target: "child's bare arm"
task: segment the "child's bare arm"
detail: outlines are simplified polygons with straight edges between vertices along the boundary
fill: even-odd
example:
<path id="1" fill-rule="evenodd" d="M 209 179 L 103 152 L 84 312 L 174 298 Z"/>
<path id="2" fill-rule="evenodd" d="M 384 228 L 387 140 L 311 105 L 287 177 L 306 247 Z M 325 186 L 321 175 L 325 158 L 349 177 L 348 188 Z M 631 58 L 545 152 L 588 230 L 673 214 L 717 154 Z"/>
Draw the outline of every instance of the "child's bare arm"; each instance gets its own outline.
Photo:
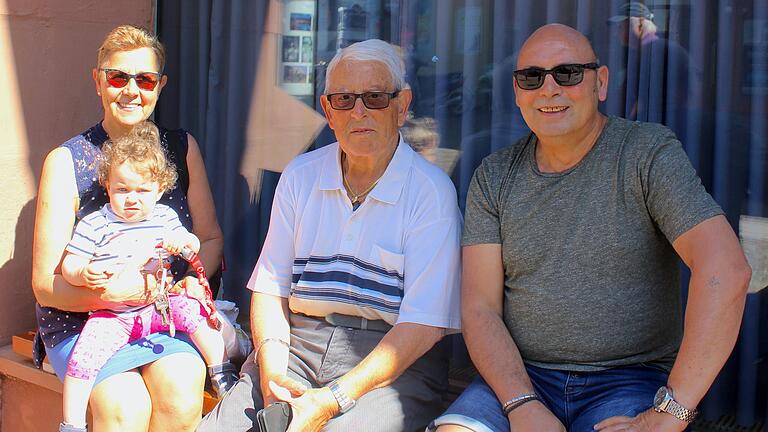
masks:
<path id="1" fill-rule="evenodd" d="M 66 281 L 75 286 L 83 286 L 90 289 L 104 289 L 109 279 L 109 275 L 103 271 L 96 269 L 90 262 L 88 258 L 67 252 L 62 263 L 62 275 Z"/>

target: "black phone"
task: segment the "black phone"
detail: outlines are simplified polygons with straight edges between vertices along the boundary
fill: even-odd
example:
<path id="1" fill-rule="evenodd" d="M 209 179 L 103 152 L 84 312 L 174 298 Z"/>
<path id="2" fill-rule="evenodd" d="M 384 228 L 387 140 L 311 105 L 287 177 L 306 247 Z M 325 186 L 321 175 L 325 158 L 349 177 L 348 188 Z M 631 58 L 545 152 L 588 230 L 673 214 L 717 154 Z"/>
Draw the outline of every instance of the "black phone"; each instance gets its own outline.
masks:
<path id="1" fill-rule="evenodd" d="M 257 412 L 256 417 L 260 432 L 285 432 L 292 418 L 291 406 L 286 402 L 275 402 Z"/>

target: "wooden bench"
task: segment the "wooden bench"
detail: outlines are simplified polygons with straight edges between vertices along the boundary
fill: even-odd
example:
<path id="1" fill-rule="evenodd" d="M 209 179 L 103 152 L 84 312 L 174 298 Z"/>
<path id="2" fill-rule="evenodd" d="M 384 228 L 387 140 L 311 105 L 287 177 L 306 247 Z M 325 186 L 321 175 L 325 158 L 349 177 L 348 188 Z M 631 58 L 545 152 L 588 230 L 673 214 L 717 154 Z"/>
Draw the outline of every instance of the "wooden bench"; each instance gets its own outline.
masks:
<path id="1" fill-rule="evenodd" d="M 0 358 L 0 363 L 5 362 L 14 373 L 10 375 L 19 375 L 18 378 L 43 386 L 58 393 L 62 393 L 62 384 L 54 374 L 54 372 L 46 358 L 43 364 L 43 372 L 36 368 L 32 362 L 32 348 L 34 332 L 30 331 L 12 336 L 12 356 L 7 358 Z M 449 388 L 443 399 L 445 407 L 455 400 L 476 374 L 475 368 L 471 365 L 451 368 L 449 372 Z M 203 391 L 203 414 L 210 412 L 219 400 L 208 390 Z M 0 364 L 0 373 L 5 369 Z"/>
<path id="2" fill-rule="evenodd" d="M 62 384 L 54 374 L 54 372 L 47 359 L 44 360 L 42 372 L 36 368 L 32 362 L 32 348 L 34 333 L 30 331 L 12 336 L 11 350 L 6 347 L 4 351 L 0 348 L 0 371 L 14 377 L 37 384 L 54 391 L 58 393 L 62 392 L 63 388 Z M 208 391 L 206 389 L 203 393 L 203 414 L 208 413 L 215 405 L 219 400 Z"/>

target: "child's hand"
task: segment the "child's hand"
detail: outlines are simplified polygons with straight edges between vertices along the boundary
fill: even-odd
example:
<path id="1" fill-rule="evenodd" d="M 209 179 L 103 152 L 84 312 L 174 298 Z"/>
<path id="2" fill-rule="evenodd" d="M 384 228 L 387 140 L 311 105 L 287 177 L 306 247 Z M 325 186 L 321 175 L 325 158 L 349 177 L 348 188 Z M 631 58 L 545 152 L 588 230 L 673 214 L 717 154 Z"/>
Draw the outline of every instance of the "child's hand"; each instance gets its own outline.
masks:
<path id="1" fill-rule="evenodd" d="M 111 274 L 99 269 L 92 264 L 89 264 L 81 270 L 81 277 L 85 283 L 84 287 L 94 290 L 98 290 L 105 289 L 107 284 L 109 281 Z"/>
<path id="2" fill-rule="evenodd" d="M 163 248 L 171 254 L 174 255 L 179 255 L 184 247 L 194 248 L 195 244 L 190 237 L 190 236 L 185 233 L 176 233 L 172 231 L 166 231 L 163 241 Z"/>

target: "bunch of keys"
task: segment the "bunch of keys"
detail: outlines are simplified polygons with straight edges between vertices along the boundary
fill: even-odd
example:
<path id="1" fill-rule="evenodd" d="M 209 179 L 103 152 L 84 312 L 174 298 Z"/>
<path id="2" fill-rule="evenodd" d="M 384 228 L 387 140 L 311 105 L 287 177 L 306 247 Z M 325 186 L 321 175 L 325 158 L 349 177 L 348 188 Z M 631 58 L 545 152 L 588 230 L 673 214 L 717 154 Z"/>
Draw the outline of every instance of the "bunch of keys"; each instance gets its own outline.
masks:
<path id="1" fill-rule="evenodd" d="M 171 337 L 175 337 L 175 327 L 169 301 L 167 282 L 167 274 L 168 266 L 165 260 L 165 251 L 159 248 L 158 249 L 158 256 L 160 267 L 158 270 L 161 274 L 159 280 L 159 286 L 158 295 L 154 303 L 156 310 L 160 314 L 163 325 L 169 327 L 169 332 Z"/>

